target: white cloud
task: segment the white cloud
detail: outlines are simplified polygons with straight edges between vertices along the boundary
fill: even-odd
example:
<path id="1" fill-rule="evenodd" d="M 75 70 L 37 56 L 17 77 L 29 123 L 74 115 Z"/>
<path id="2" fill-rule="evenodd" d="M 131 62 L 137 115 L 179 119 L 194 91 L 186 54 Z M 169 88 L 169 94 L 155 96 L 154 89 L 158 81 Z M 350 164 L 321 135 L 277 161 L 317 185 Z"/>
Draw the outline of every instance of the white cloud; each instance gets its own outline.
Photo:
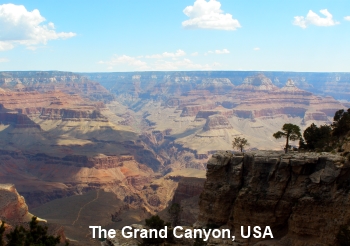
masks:
<path id="1" fill-rule="evenodd" d="M 302 16 L 296 16 L 295 15 L 293 24 L 301 27 L 302 28 L 308 28 L 306 27 L 310 25 L 323 26 L 333 26 L 338 24 L 340 23 L 334 20 L 333 21 L 333 17 L 331 13 L 326 9 L 322 9 L 321 11 L 320 9 L 320 13 L 324 15 L 326 17 L 321 17 L 317 14 L 311 10 L 310 9 L 306 17 Z"/>
<path id="2" fill-rule="evenodd" d="M 46 25 L 41 24 L 47 20 L 40 14 L 39 10 L 35 9 L 33 11 L 29 11 L 22 5 L 6 4 L 2 4 L 0 7 L 0 50 L 8 50 L 13 48 L 17 44 L 26 45 L 24 46 L 32 47 L 38 44 L 46 44 L 49 40 L 64 39 L 70 38 L 76 35 L 75 33 L 71 32 L 56 32 L 54 24 L 50 22 Z"/>
<path id="3" fill-rule="evenodd" d="M 229 30 L 235 30 L 241 26 L 238 20 L 232 18 L 232 15 L 227 13 L 225 15 L 221 9 L 221 5 L 219 1 L 213 0 L 205 1 L 207 0 L 196 0 L 193 6 L 187 6 L 183 11 L 184 14 L 190 18 L 182 23 L 183 28 L 196 29 L 206 29 Z"/>
<path id="4" fill-rule="evenodd" d="M 6 58 L 0 58 L 0 63 L 4 62 L 8 62 L 10 61 Z"/>
<path id="5" fill-rule="evenodd" d="M 119 65 L 126 65 L 141 70 L 148 69 L 147 63 L 140 60 L 134 57 L 129 56 L 125 55 L 120 56 L 116 55 L 115 55 L 108 61 L 100 61 L 97 63 L 102 64 L 106 64 L 108 65 L 107 69 L 112 69 L 115 67 Z"/>
<path id="6" fill-rule="evenodd" d="M 3 51 L 12 49 L 14 46 L 14 45 L 8 42 L 4 42 L 0 41 L 0 51 Z"/>
<path id="7" fill-rule="evenodd" d="M 170 59 L 157 59 L 150 63 L 145 62 L 135 57 L 124 55 L 119 56 L 115 55 L 108 61 L 99 61 L 98 64 L 105 64 L 108 71 L 109 70 L 127 71 L 136 70 L 161 71 L 176 70 L 211 70 L 216 67 L 220 67 L 220 64 L 215 62 L 211 65 L 207 64 L 202 64 L 196 63 L 186 58 L 179 58 L 173 57 Z"/>
<path id="8" fill-rule="evenodd" d="M 261 50 L 260 49 L 259 47 L 256 47 L 252 50 L 257 51 Z"/>
<path id="9" fill-rule="evenodd" d="M 231 52 L 227 49 L 222 49 L 224 50 L 215 50 L 215 54 L 228 54 Z"/>
<path id="10" fill-rule="evenodd" d="M 221 50 L 209 51 L 204 54 L 205 56 L 209 54 L 228 54 L 231 52 L 227 49 L 223 49 Z"/>
<path id="11" fill-rule="evenodd" d="M 198 52 L 195 52 L 191 53 L 191 56 L 198 56 L 200 54 Z"/>
<path id="12" fill-rule="evenodd" d="M 344 16 L 344 20 L 350 21 L 350 16 L 346 16 L 345 18 Z"/>
<path id="13" fill-rule="evenodd" d="M 171 58 L 185 56 L 186 54 L 187 53 L 180 49 L 178 49 L 175 53 L 169 52 L 164 52 L 161 54 L 157 54 L 145 56 L 147 58 L 157 59 L 166 58 Z"/>

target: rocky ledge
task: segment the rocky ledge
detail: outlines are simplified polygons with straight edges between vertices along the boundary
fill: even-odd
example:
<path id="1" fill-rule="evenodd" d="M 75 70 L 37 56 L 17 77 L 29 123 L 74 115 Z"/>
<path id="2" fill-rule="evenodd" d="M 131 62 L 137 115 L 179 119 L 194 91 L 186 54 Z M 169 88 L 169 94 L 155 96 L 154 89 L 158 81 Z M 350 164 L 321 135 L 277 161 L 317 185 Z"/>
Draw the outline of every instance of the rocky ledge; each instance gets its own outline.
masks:
<path id="1" fill-rule="evenodd" d="M 5 224 L 5 234 L 7 234 L 17 226 L 23 226 L 28 229 L 30 222 L 33 216 L 28 210 L 28 207 L 23 196 L 20 195 L 13 184 L 0 184 L 0 225 L 4 220 Z M 48 227 L 48 231 L 49 235 L 59 236 L 62 244 L 66 241 L 66 238 L 63 227 L 57 224 L 51 223 L 47 223 L 47 221 L 43 219 L 37 218 L 39 222 Z"/>
<path id="2" fill-rule="evenodd" d="M 337 236 L 340 230 L 348 226 L 350 219 L 350 181 L 350 165 L 349 161 L 340 156 L 327 153 L 293 153 L 285 154 L 281 152 L 265 151 L 250 152 L 243 155 L 234 155 L 228 151 L 215 153 L 207 164 L 207 177 L 199 204 L 200 210 L 198 219 L 194 226 L 198 227 L 213 226 L 230 228 L 236 237 L 235 245 L 338 245 Z M 244 240 L 241 236 L 241 226 L 258 226 L 263 227 L 270 226 L 275 239 L 257 239 L 253 237 Z"/>
<path id="3" fill-rule="evenodd" d="M 0 220 L 8 221 L 25 222 L 30 221 L 30 220 L 32 216 L 28 211 L 28 207 L 23 197 L 19 195 L 14 185 L 12 184 L 0 184 Z"/>

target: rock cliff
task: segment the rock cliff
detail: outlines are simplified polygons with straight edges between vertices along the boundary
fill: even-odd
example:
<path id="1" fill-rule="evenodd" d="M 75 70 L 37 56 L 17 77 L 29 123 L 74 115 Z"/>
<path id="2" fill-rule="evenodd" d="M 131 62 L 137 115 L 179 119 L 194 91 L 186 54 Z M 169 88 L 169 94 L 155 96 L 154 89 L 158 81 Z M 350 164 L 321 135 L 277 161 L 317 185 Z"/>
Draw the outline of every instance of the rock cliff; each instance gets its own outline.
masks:
<path id="1" fill-rule="evenodd" d="M 5 92 L 0 92 L 0 107 L 1 121 L 6 123 L 6 118 L 10 118 L 7 121 L 10 122 L 14 121 L 9 114 L 19 114 L 23 116 L 15 116 L 18 117 L 33 117 L 37 116 L 41 119 L 51 119 L 55 120 L 60 119 L 69 120 L 73 119 L 100 120 L 106 120 L 99 110 L 105 107 L 103 103 L 97 102 L 92 102 L 77 95 L 72 95 L 59 91 L 52 91 L 43 93 L 35 92 L 21 92 L 7 91 Z"/>
<path id="2" fill-rule="evenodd" d="M 0 184 L 0 223 L 5 220 L 5 234 L 9 233 L 15 226 L 20 226 L 28 227 L 28 222 L 30 222 L 33 216 L 28 210 L 28 207 L 23 196 L 20 195 L 13 184 Z M 59 225 L 50 223 L 46 224 L 46 220 L 38 218 L 41 223 L 45 222 L 46 226 L 48 226 L 48 231 L 50 235 L 60 236 L 61 243 L 65 242 L 66 238 L 63 227 Z"/>
<path id="3" fill-rule="evenodd" d="M 230 129 L 234 128 L 232 126 L 226 117 L 222 115 L 211 115 L 213 116 L 209 116 L 203 128 L 204 131 L 208 131 L 214 129 Z"/>
<path id="4" fill-rule="evenodd" d="M 19 195 L 14 185 L 10 184 L 0 184 L 0 220 L 8 222 L 8 221 L 13 222 L 26 222 L 30 221 L 32 216 L 28 211 L 28 207 L 23 197 Z"/>
<path id="5" fill-rule="evenodd" d="M 242 156 L 237 156 L 228 151 L 215 153 L 207 164 L 207 178 L 199 203 L 200 211 L 196 226 L 200 227 L 209 225 L 230 227 L 236 236 L 236 242 L 240 245 L 338 245 L 336 237 L 342 226 L 349 226 L 350 214 L 348 208 L 350 204 L 349 190 L 350 162 L 340 156 L 323 153 L 295 153 L 285 154 L 281 152 L 265 151 L 250 152 Z M 241 226 L 270 226 L 274 235 L 274 240 L 264 241 L 252 237 L 248 239 L 242 239 L 240 230 Z"/>
<path id="6" fill-rule="evenodd" d="M 175 191 L 172 202 L 173 203 L 181 204 L 180 205 L 182 209 L 180 213 L 180 225 L 192 226 L 197 219 L 199 211 L 198 203 L 199 201 L 199 197 L 203 190 L 205 178 L 184 177 L 179 181 L 178 186 Z"/>

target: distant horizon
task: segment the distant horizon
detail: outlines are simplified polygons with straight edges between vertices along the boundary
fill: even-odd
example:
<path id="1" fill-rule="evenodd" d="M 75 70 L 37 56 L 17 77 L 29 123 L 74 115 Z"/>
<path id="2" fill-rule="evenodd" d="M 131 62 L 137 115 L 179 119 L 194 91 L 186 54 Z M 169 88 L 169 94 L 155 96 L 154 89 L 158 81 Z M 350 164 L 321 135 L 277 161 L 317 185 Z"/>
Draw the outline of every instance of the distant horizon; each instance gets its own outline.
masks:
<path id="1" fill-rule="evenodd" d="M 57 72 L 76 73 L 80 74 L 87 73 L 153 73 L 151 72 L 158 73 L 166 73 L 187 72 L 238 72 L 255 72 L 259 73 L 270 72 L 293 73 L 339 73 L 350 74 L 350 70 L 349 72 L 339 71 L 299 71 L 277 70 L 166 70 L 162 71 L 162 70 L 155 71 L 157 70 L 134 71 L 96 71 L 86 72 L 62 70 L 0 70 L 0 73 L 5 72 Z"/>
<path id="2" fill-rule="evenodd" d="M 8 3 L 0 3 L 0 71 L 80 71 L 76 73 L 163 71 L 263 71 L 324 72 L 350 72 L 350 45 L 350 1 L 311 0 L 307 1 L 285 1 L 275 0 L 254 2 L 250 1 L 215 0 L 151 1 L 130 0 L 126 1 L 68 1 L 12 0 Z"/>

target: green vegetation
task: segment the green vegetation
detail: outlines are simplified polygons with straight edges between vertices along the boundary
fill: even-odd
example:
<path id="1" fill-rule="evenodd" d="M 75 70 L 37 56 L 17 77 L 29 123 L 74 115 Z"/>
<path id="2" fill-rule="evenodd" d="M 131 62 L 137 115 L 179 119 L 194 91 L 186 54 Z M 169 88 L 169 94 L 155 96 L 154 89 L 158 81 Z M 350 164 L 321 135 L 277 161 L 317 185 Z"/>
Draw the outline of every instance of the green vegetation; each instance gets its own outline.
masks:
<path id="1" fill-rule="evenodd" d="M 193 246 L 205 246 L 208 244 L 201 238 L 196 238 L 194 243 Z"/>
<path id="2" fill-rule="evenodd" d="M 289 144 L 289 140 L 294 141 L 295 141 L 301 138 L 301 136 L 300 127 L 296 125 L 289 123 L 287 123 L 283 125 L 282 130 L 284 131 L 279 131 L 273 134 L 273 137 L 277 139 L 282 138 L 282 137 L 286 138 L 285 153 L 287 153 L 290 146 Z"/>
<path id="3" fill-rule="evenodd" d="M 168 210 L 168 212 L 170 216 L 171 221 L 171 225 L 174 227 L 178 225 L 179 225 L 180 219 L 180 213 L 182 212 L 182 208 L 181 208 L 180 204 L 176 203 L 173 203 Z"/>
<path id="4" fill-rule="evenodd" d="M 247 139 L 239 137 L 235 137 L 233 141 L 232 140 L 232 145 L 233 149 L 237 149 L 241 151 L 242 153 L 244 148 L 245 147 L 251 145 L 249 144 Z"/>
<path id="5" fill-rule="evenodd" d="M 328 149 L 331 140 L 332 134 L 332 130 L 331 126 L 327 125 L 322 125 L 318 127 L 313 123 L 312 125 L 307 128 L 306 129 L 303 134 L 306 144 L 304 148 L 311 150 L 319 149 L 329 151 L 332 149 Z"/>
<path id="6" fill-rule="evenodd" d="M 165 228 L 165 226 L 170 226 L 170 223 L 166 223 L 157 215 L 155 215 L 148 219 L 145 219 L 146 226 L 150 229 L 155 229 L 158 231 Z M 166 238 L 143 238 L 143 240 L 142 244 L 139 245 L 142 246 L 161 245 L 165 242 L 173 239 L 169 237 L 173 234 L 168 232 L 168 234 L 167 234 L 169 238 L 165 239 Z"/>
<path id="7" fill-rule="evenodd" d="M 334 118 L 333 119 L 333 124 L 331 125 L 333 132 L 332 130 L 332 135 L 336 137 L 340 137 L 344 135 L 350 131 L 350 108 L 346 110 L 348 111 L 342 110 L 338 110 L 335 114 Z"/>
<path id="8" fill-rule="evenodd" d="M 60 244 L 60 237 L 58 236 L 56 237 L 47 235 L 48 228 L 46 226 L 44 227 L 38 224 L 37 217 L 34 216 L 29 224 L 29 231 L 22 226 L 16 226 L 15 229 L 6 235 L 7 241 L 6 245 L 2 239 L 5 229 L 3 221 L 0 227 L 0 246 L 54 246 Z M 65 243 L 68 245 L 68 242 Z"/>
<path id="9" fill-rule="evenodd" d="M 342 109 L 336 112 L 331 125 L 322 125 L 318 127 L 314 123 L 304 130 L 303 136 L 305 140 L 301 139 L 299 143 L 299 147 L 305 149 L 313 151 L 324 151 L 331 152 L 342 151 L 340 148 L 346 139 L 346 136 L 350 130 L 350 108 L 346 111 Z"/>

